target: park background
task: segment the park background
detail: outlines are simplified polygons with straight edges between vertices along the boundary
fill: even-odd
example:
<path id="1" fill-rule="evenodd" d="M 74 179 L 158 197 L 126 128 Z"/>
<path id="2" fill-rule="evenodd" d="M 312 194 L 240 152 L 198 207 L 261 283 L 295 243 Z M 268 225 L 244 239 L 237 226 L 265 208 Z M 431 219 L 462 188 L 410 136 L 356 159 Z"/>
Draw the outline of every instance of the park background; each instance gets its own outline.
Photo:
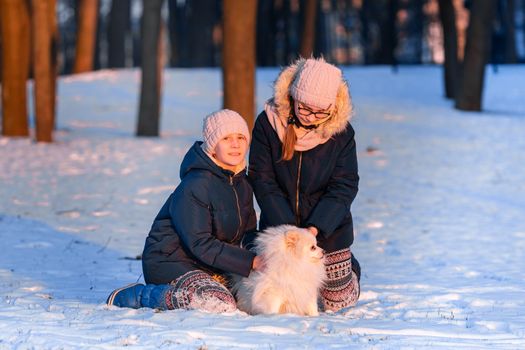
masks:
<path id="1" fill-rule="evenodd" d="M 388 349 L 450 348 L 473 349 L 521 349 L 525 341 L 524 265 L 525 257 L 525 156 L 524 1 L 262 1 L 126 1 L 1 0 L 0 5 L 1 47 L 2 127 L 0 141 L 0 349 L 159 348 L 209 349 L 222 348 L 355 348 Z M 187 149 L 199 135 L 203 116 L 224 106 L 238 111 L 251 123 L 272 93 L 271 86 L 281 67 L 299 56 L 322 56 L 341 67 L 352 94 L 361 184 L 353 209 L 357 236 L 353 249 L 363 265 L 362 296 L 356 307 L 311 318 L 288 315 L 251 317 L 241 312 L 223 315 L 181 310 L 162 312 L 107 307 L 104 303 L 110 290 L 141 279 L 140 253 L 153 216 L 179 181 L 178 168 Z"/>

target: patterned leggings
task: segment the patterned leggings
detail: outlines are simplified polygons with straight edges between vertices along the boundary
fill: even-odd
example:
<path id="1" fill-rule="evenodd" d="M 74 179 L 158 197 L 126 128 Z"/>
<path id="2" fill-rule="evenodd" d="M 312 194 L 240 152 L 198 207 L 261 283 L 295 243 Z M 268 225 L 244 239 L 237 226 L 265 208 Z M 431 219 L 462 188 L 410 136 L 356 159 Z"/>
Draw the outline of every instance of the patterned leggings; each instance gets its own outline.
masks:
<path id="1" fill-rule="evenodd" d="M 195 270 L 186 273 L 172 282 L 166 291 L 164 296 L 164 300 L 167 309 L 198 309 L 216 313 L 227 312 L 231 312 L 236 310 L 236 303 L 234 298 L 230 291 L 221 283 L 217 279 L 202 271 Z"/>
<path id="2" fill-rule="evenodd" d="M 352 255 L 350 249 L 348 248 L 326 254 L 325 264 L 327 275 L 327 281 L 324 287 L 321 291 L 322 308 L 326 311 L 337 311 L 343 308 L 356 305 L 360 292 L 360 288 L 358 276 L 352 267 Z"/>

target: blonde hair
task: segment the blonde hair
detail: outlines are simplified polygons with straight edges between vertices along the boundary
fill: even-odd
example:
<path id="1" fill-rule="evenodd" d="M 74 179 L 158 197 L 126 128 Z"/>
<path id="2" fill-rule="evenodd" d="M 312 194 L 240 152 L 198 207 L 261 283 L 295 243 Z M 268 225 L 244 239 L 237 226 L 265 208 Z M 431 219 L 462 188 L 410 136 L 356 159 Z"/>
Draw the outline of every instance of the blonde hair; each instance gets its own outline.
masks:
<path id="1" fill-rule="evenodd" d="M 294 129 L 294 125 L 290 123 L 288 123 L 282 144 L 282 156 L 280 160 L 282 161 L 286 161 L 291 160 L 294 154 L 295 142 L 296 144 L 297 137 Z"/>

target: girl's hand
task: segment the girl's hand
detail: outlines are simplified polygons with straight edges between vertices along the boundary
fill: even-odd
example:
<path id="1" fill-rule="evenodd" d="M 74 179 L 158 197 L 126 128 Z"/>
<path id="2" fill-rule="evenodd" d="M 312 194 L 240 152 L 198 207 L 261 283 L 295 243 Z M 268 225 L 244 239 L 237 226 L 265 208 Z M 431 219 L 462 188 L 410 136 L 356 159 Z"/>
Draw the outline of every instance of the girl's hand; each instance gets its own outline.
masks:
<path id="1" fill-rule="evenodd" d="M 318 234 L 318 229 L 316 227 L 310 226 L 312 227 L 308 227 L 307 230 L 315 236 L 319 235 Z"/>
<path id="2" fill-rule="evenodd" d="M 255 256 L 255 257 L 252 264 L 252 269 L 256 271 L 262 271 L 265 267 L 265 263 L 261 256 Z"/>

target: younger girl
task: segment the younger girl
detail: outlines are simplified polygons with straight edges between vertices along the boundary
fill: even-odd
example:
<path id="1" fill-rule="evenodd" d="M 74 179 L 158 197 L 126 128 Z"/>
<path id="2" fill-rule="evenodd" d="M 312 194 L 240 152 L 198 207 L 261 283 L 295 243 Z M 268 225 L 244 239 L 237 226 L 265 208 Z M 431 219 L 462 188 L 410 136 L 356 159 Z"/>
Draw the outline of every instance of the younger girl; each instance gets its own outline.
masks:
<path id="1" fill-rule="evenodd" d="M 256 230 L 256 217 L 253 207 L 253 193 L 245 175 L 246 165 L 245 157 L 250 140 L 250 134 L 247 124 L 239 114 L 230 110 L 221 110 L 206 117 L 203 126 L 203 142 L 196 142 L 187 152 L 180 169 L 181 182 L 167 200 L 156 217 L 146 240 L 142 260 L 144 277 L 147 284 L 133 284 L 113 291 L 107 301 L 108 305 L 137 308 L 144 307 L 163 309 L 201 309 L 213 312 L 234 311 L 236 307 L 234 298 L 228 289 L 222 284 L 224 271 L 248 276 L 251 270 L 260 268 L 261 263 L 254 253 L 239 247 L 239 243 L 246 232 Z"/>

